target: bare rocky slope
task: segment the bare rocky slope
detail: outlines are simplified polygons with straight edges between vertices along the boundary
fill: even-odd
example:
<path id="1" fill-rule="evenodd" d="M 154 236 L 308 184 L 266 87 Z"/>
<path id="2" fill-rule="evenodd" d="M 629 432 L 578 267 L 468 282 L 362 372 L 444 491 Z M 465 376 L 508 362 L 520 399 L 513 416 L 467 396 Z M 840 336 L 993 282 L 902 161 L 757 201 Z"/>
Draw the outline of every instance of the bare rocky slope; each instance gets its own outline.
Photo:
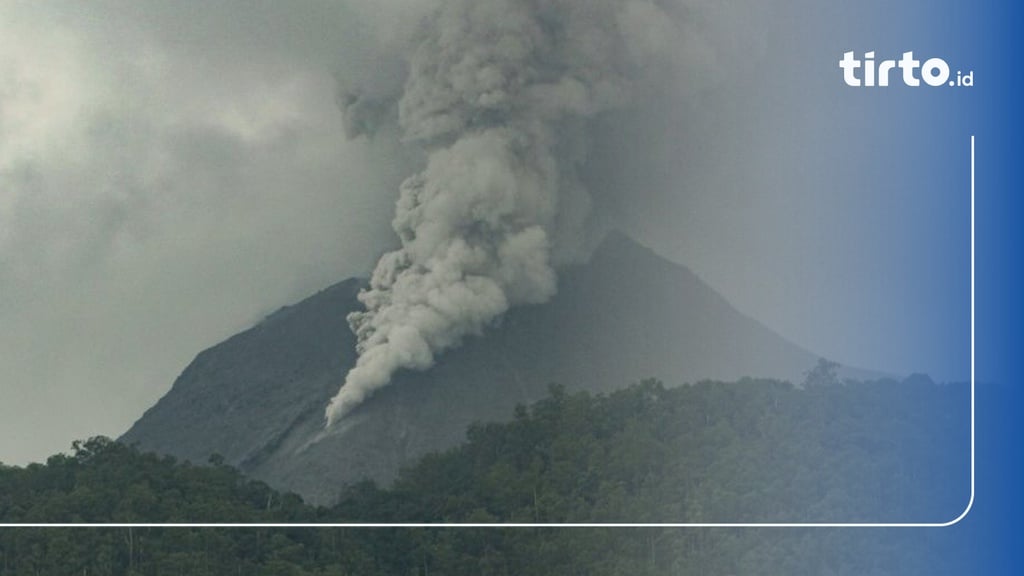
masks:
<path id="1" fill-rule="evenodd" d="M 672 386 L 704 379 L 734 380 L 746 376 L 798 379 L 818 358 L 739 312 L 688 269 L 668 261 L 622 235 L 613 233 L 602 243 L 589 263 L 562 271 L 558 295 L 546 304 L 515 309 L 480 337 L 469 338 L 460 349 L 445 353 L 427 373 L 398 373 L 392 384 L 363 404 L 330 431 L 323 431 L 323 409 L 355 360 L 354 339 L 344 317 L 359 306 L 356 296 L 364 281 L 348 279 L 293 305 L 280 309 L 255 326 L 199 354 L 174 383 L 170 391 L 132 426 L 120 440 L 203 464 L 214 452 L 250 475 L 280 489 L 294 491 L 313 503 L 330 504 L 344 485 L 367 477 L 385 484 L 423 454 L 460 444 L 470 422 L 510 419 L 515 406 L 542 398 L 550 383 L 604 392 L 653 376 Z"/>

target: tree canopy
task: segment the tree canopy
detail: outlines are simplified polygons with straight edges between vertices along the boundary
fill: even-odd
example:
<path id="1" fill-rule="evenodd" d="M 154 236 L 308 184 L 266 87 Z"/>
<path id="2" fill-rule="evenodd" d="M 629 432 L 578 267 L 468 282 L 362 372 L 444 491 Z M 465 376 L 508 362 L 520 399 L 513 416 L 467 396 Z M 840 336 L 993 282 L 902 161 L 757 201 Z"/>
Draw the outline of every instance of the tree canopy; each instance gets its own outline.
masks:
<path id="1" fill-rule="evenodd" d="M 951 519 L 963 508 L 969 487 L 967 386 L 935 384 L 919 376 L 902 381 L 842 382 L 828 365 L 819 365 L 800 388 L 785 382 L 752 379 L 669 387 L 651 379 L 607 395 L 572 393 L 553 385 L 547 398 L 529 407 L 519 407 L 509 422 L 474 424 L 461 447 L 426 457 L 385 488 L 365 481 L 346 488 L 336 506 L 315 508 L 240 474 L 215 455 L 203 466 L 147 453 L 102 437 L 74 443 L 72 451 L 23 468 L 0 466 L 0 521 L 10 523 L 301 523 L 305 522 L 594 523 L 623 522 L 933 522 Z M 934 547 L 921 545 L 907 532 L 763 531 L 728 529 L 406 529 L 194 528 L 0 529 L 0 576 L 27 574 L 715 574 L 802 573 L 827 574 L 936 573 Z"/>

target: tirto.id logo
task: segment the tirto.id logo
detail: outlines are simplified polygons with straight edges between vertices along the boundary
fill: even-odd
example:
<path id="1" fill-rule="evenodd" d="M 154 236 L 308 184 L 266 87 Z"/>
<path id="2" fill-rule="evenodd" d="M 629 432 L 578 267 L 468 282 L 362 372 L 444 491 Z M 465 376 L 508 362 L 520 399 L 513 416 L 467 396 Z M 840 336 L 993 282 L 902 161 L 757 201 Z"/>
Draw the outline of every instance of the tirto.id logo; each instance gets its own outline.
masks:
<path id="1" fill-rule="evenodd" d="M 874 51 L 865 52 L 863 60 L 855 58 L 854 51 L 846 51 L 838 66 L 843 70 L 843 79 L 848 86 L 885 87 L 889 86 L 890 76 L 895 67 L 901 69 L 896 74 L 906 86 L 917 87 L 923 82 L 930 87 L 946 86 L 973 87 L 973 69 L 965 72 L 957 70 L 954 79 L 947 62 L 941 58 L 930 58 L 922 62 L 914 58 L 913 51 L 904 52 L 900 60 L 882 60 L 876 64 Z"/>

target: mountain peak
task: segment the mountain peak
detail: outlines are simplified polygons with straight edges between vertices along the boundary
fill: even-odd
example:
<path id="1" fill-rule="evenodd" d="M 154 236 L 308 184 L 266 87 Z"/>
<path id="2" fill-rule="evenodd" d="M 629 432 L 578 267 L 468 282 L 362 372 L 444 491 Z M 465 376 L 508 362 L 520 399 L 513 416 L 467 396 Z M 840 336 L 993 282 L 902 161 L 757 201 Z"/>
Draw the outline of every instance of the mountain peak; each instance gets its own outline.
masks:
<path id="1" fill-rule="evenodd" d="M 614 254 L 629 251 L 642 251 L 654 254 L 652 250 L 641 244 L 625 233 L 618 229 L 613 228 L 606 233 L 595 251 L 595 255 L 602 254 Z"/>
<path id="2" fill-rule="evenodd" d="M 390 383 L 347 416 L 341 428 L 323 434 L 323 409 L 355 361 L 355 339 L 345 320 L 348 313 L 361 307 L 356 296 L 364 281 L 352 278 L 272 314 L 259 324 L 198 355 L 169 390 L 122 438 L 144 448 L 204 463 L 212 452 L 276 488 L 295 491 L 315 503 L 331 503 L 344 484 L 366 478 L 386 482 L 425 453 L 458 445 L 472 422 L 510 419 L 516 406 L 543 398 L 550 382 L 604 393 L 653 376 L 673 385 L 705 379 L 733 380 L 747 375 L 796 379 L 817 359 L 736 310 L 692 272 L 661 257 L 620 232 L 610 232 L 587 264 L 562 270 L 557 295 L 548 303 L 514 308 L 481 336 L 467 338 L 461 346 L 440 356 L 428 372 L 398 372 Z"/>
<path id="3" fill-rule="evenodd" d="M 645 283 L 642 278 L 645 274 L 686 276 L 686 282 L 699 282 L 709 293 L 715 290 L 703 284 L 690 269 L 685 266 L 669 260 L 619 230 L 612 230 L 606 234 L 593 253 L 591 259 L 584 267 L 592 274 L 598 273 L 609 281 L 614 277 L 629 281 L 638 281 L 641 285 Z"/>

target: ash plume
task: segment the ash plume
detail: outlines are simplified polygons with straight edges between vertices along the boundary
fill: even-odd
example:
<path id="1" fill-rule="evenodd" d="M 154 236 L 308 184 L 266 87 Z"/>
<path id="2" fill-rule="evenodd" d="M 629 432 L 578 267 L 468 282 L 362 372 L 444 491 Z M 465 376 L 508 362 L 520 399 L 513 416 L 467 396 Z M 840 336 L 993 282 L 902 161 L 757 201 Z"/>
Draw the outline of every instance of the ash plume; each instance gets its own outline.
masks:
<path id="1" fill-rule="evenodd" d="M 402 246 L 380 258 L 367 289 L 358 296 L 366 308 L 347 317 L 357 337 L 358 360 L 325 411 L 328 427 L 391 380 L 396 370 L 427 370 L 439 353 L 459 345 L 464 337 L 479 334 L 512 306 L 545 302 L 557 292 L 556 266 L 582 256 L 591 201 L 576 172 L 586 158 L 588 123 L 604 112 L 630 106 L 655 63 L 665 60 L 664 50 L 672 50 L 675 18 L 670 7 L 648 0 L 452 0 L 444 3 L 423 20 L 406 58 L 406 83 L 397 94 L 352 89 L 340 95 L 348 136 L 372 135 L 379 124 L 395 116 L 403 141 L 424 151 L 425 168 L 402 183 L 393 224 Z"/>

